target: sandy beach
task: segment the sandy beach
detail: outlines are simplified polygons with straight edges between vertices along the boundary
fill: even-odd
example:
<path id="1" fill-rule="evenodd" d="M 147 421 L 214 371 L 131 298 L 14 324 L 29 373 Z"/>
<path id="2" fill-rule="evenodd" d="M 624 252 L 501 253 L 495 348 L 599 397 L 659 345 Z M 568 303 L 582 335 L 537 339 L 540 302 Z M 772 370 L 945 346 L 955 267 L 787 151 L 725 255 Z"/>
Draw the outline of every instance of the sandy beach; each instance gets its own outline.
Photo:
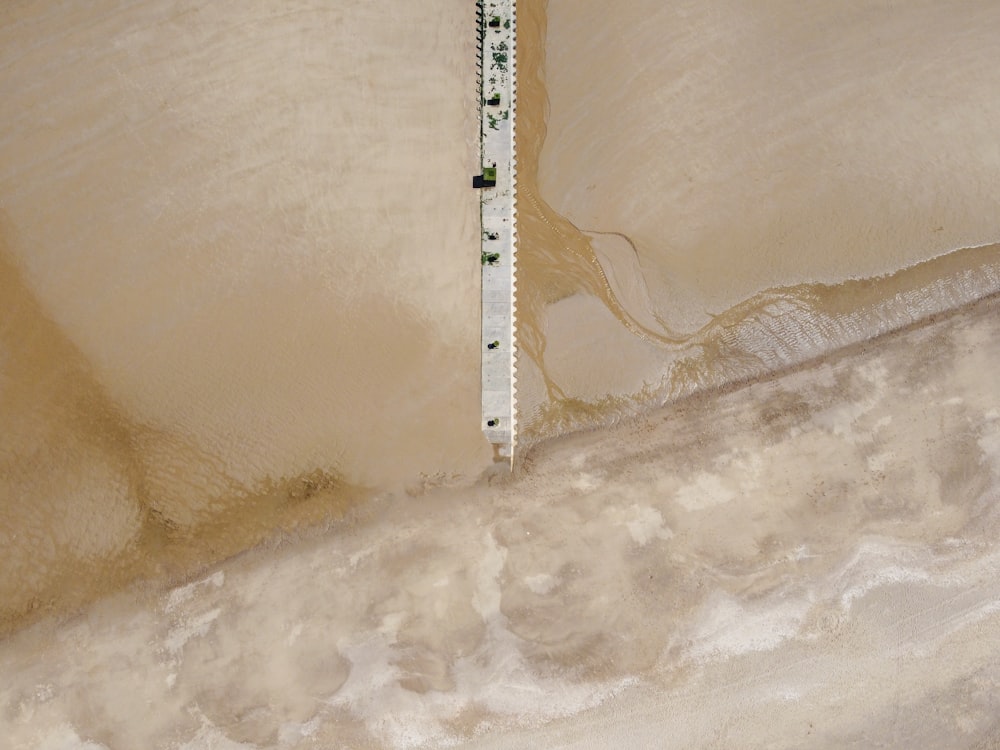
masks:
<path id="1" fill-rule="evenodd" d="M 537 447 L 518 481 L 376 500 L 317 537 L 247 554 L 172 592 L 120 595 L 63 624 L 40 624 L 0 643 L 0 727 L 13 748 L 481 748 L 734 747 L 827 748 L 848 746 L 986 748 L 999 741 L 1000 635 L 1000 417 L 993 374 L 1000 365 L 1000 308 L 996 297 L 967 310 L 740 389 L 700 396 L 614 429 L 565 438 Z"/>
<path id="2" fill-rule="evenodd" d="M 523 450 L 509 475 L 480 432 L 479 214 L 469 177 L 477 168 L 474 3 L 434 0 L 413 15 L 388 2 L 178 3 L 18 1 L 0 9 L 0 390 L 0 731 L 15 750 L 226 750 L 468 748 L 1000 747 L 1000 398 L 1000 221 L 998 7 L 985 0 L 910 3 L 676 2 L 525 1 L 518 5 L 518 388 Z"/>

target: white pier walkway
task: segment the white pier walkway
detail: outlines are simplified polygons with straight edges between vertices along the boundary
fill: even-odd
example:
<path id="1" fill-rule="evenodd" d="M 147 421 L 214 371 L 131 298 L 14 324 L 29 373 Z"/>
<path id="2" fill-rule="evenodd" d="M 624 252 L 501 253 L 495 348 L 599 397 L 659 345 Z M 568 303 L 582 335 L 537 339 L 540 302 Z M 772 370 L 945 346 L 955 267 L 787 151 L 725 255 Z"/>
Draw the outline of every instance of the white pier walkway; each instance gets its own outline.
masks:
<path id="1" fill-rule="evenodd" d="M 515 49 L 516 31 L 515 0 L 478 0 L 480 109 L 482 174 L 474 178 L 473 185 L 481 190 L 482 244 L 482 421 L 484 432 L 501 456 L 513 462 L 516 439 L 516 385 L 515 338 L 516 251 L 515 196 L 516 178 L 515 145 L 516 66 Z"/>

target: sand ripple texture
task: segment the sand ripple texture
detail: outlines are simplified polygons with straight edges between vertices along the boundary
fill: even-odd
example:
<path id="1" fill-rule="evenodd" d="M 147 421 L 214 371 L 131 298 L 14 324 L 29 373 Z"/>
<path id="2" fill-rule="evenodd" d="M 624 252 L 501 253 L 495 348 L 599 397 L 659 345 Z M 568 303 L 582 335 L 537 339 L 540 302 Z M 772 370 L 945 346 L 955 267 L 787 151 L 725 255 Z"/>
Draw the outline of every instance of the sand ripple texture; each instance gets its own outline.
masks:
<path id="1" fill-rule="evenodd" d="M 420 499 L 385 497 L 360 509 L 324 536 L 229 561 L 210 575 L 160 596 L 119 595 L 62 624 L 40 623 L 0 643 L 0 730 L 10 748 L 170 748 L 570 748 L 649 747 L 680 747 L 991 747 L 1000 737 L 1000 543 L 1000 413 L 994 375 L 1000 367 L 1000 307 L 994 298 L 962 313 L 806 368 L 715 397 L 696 396 L 629 424 L 536 447 L 520 482 L 431 491 Z"/>
<path id="2" fill-rule="evenodd" d="M 467 184 L 477 162 L 474 3 L 437 0 L 410 14 L 393 2 L 70 2 L 29 0 L 0 7 L 0 337 L 0 633 L 16 618 L 80 600 L 136 575 L 176 578 L 258 542 L 277 529 L 332 517 L 371 487 L 470 480 L 492 461 L 479 424 L 479 223 L 477 194 Z"/>
<path id="3" fill-rule="evenodd" d="M 717 387 L 795 363 L 990 294 L 998 289 L 1000 158 L 994 124 L 1000 118 L 1000 72 L 990 62 L 1000 26 L 1000 8 L 987 0 L 908 3 L 903 7 L 852 1 L 819 6 L 784 0 L 770 4 L 631 1 L 608 13 L 606 2 L 551 0 L 522 3 L 519 134 L 521 256 L 519 399 L 523 443 L 576 428 L 602 424 L 698 388 Z"/>

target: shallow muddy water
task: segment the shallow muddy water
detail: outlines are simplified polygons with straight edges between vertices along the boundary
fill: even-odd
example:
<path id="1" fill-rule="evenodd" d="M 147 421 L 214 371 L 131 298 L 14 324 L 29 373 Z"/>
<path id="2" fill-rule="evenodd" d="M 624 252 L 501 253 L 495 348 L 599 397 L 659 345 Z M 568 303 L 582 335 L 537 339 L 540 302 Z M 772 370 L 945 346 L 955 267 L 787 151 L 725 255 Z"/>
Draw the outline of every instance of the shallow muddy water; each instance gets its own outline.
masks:
<path id="1" fill-rule="evenodd" d="M 89 4 L 26 0 L 0 10 L 0 438 L 0 628 L 76 604 L 138 578 L 172 582 L 253 545 L 329 521 L 374 494 L 470 483 L 493 463 L 479 424 L 478 203 L 467 182 L 476 164 L 473 5 L 440 0 L 419 17 L 400 15 L 392 3 L 300 3 L 280 11 L 270 3 Z M 606 4 L 553 1 L 518 6 L 519 397 L 523 445 L 621 419 L 699 390 L 751 379 L 979 298 L 1000 288 L 997 222 L 996 67 L 978 65 L 1000 25 L 992 3 L 922 4 L 889 15 L 850 2 L 819 16 L 780 6 L 628 3 L 605 24 Z"/>
<path id="2" fill-rule="evenodd" d="M 519 5 L 519 332 L 523 355 L 518 369 L 522 444 L 614 420 L 700 389 L 746 380 L 986 296 L 1000 288 L 1000 230 L 995 209 L 1000 199 L 1000 153 L 990 123 L 1000 112 L 1000 75 L 984 60 L 1000 21 L 996 5 L 988 2 L 916 3 L 903 11 L 859 2 L 809 9 L 798 3 L 670 3 L 636 0 L 607 13 L 605 3 L 553 0 Z"/>

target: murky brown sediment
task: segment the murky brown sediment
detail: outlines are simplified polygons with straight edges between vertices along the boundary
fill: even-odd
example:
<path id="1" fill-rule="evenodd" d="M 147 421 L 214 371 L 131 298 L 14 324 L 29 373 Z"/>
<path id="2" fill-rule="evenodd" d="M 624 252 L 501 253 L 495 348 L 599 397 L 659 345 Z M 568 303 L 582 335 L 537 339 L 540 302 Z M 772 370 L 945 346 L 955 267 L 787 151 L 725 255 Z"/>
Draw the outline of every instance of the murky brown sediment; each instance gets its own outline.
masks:
<path id="1" fill-rule="evenodd" d="M 629 423 L 554 440 L 536 448 L 520 482 L 444 489 L 419 499 L 382 496 L 357 513 L 351 531 L 230 560 L 196 581 L 157 596 L 110 598 L 69 622 L 29 628 L 0 643 L 0 730 L 12 748 L 224 747 L 263 748 L 559 748 L 660 747 L 665 737 L 685 748 L 747 747 L 824 748 L 855 745 L 992 748 L 1000 701 L 1000 548 L 1000 417 L 992 374 L 1000 365 L 1000 296 L 935 320 L 829 356 L 821 362 L 722 393 L 701 393 Z"/>
<path id="2" fill-rule="evenodd" d="M 0 311 L 0 632 L 26 616 L 64 609 L 133 580 L 175 581 L 240 550 L 337 516 L 371 492 L 409 490 L 472 479 L 492 461 L 479 418 L 479 324 L 478 201 L 467 183 L 474 157 L 475 6 L 450 0 L 413 18 L 370 3 L 349 9 L 315 1 L 279 9 L 269 2 L 165 5 L 153 2 L 80 6 L 47 0 L 29 0 L 0 10 L 0 205 L 3 209 Z"/>
<path id="3" fill-rule="evenodd" d="M 546 26 L 546 2 L 542 0 L 518 2 L 518 217 L 519 237 L 518 260 L 518 345 L 531 362 L 521 361 L 526 368 L 543 362 L 546 342 L 543 326 L 545 306 L 578 293 L 594 295 L 613 312 L 622 325 L 633 333 L 665 341 L 672 340 L 668 334 L 648 331 L 622 307 L 612 289 L 587 236 L 565 218 L 551 208 L 540 193 L 538 183 L 538 164 L 546 136 L 546 121 L 549 106 L 544 77 Z M 547 398 L 554 402 L 564 399 L 566 395 L 541 367 L 539 371 L 544 380 Z"/>
<path id="4" fill-rule="evenodd" d="M 137 580 L 175 580 L 255 544 L 334 517 L 372 492 L 471 482 L 491 461 L 478 425 L 478 326 L 477 201 L 466 180 L 475 156 L 474 5 L 449 2 L 415 20 L 371 4 L 348 11 L 311 2 L 283 15 L 266 3 L 171 7 L 142 2 L 106 11 L 36 0 L 10 7 L 1 24 L 0 203 L 4 210 L 0 254 L 0 507 L 1 521 L 0 630 Z M 657 191 L 642 190 L 643 205 L 667 211 L 631 216 L 627 175 L 643 176 L 634 156 L 608 147 L 606 128 L 559 114 L 553 141 L 548 97 L 565 106 L 567 41 L 580 31 L 559 5 L 560 40 L 547 38 L 547 3 L 527 1 L 518 5 L 519 374 L 522 444 L 610 422 L 693 392 L 754 378 L 987 295 L 1000 286 L 996 245 L 950 252 L 960 222 L 929 221 L 925 234 L 942 245 L 900 256 L 884 226 L 847 255 L 902 270 L 864 281 L 765 263 L 742 297 L 711 297 L 708 282 L 671 275 L 701 268 L 703 257 L 744 257 L 737 214 L 681 250 L 675 241 L 716 222 L 718 211 L 684 212 L 670 166 L 659 156 Z M 546 91 L 546 53 L 562 60 L 558 89 Z M 767 256 L 765 225 L 753 215 L 755 249 Z M 960 30 L 970 45 L 987 25 L 968 23 Z M 948 207 L 962 204 L 961 184 L 952 181 Z M 736 274 L 720 260 L 716 282 Z M 805 118 L 787 116 L 778 125 L 800 127 Z"/>
<path id="5" fill-rule="evenodd" d="M 605 424 L 693 392 L 751 379 L 987 296 L 1000 289 L 1000 246 L 990 244 L 955 250 L 944 244 L 975 236 L 995 239 L 1000 229 L 985 209 L 966 222 L 969 208 L 950 195 L 927 194 L 926 181 L 941 164 L 921 150 L 889 157 L 866 157 L 872 112 L 892 122 L 899 114 L 879 104 L 860 105 L 842 92 L 788 103 L 788 112 L 760 111 L 764 89 L 726 89 L 734 107 L 746 109 L 744 121 L 723 128 L 710 110 L 702 115 L 713 127 L 698 130 L 696 108 L 720 96 L 707 79 L 692 87 L 684 71 L 711 68 L 712 60 L 697 57 L 700 24 L 711 35 L 734 34 L 733 45 L 748 45 L 747 38 L 716 14 L 640 2 L 623 13 L 631 19 L 647 6 L 650 15 L 632 51 L 619 17 L 599 34 L 588 21 L 597 7 L 554 4 L 560 25 L 553 39 L 547 36 L 548 1 L 519 3 L 519 276 L 518 323 L 524 356 L 518 364 L 522 446 L 573 430 Z M 873 188 L 872 163 L 903 181 L 913 168 L 925 170 L 921 180 L 883 188 L 880 202 L 892 199 L 880 217 L 845 188 L 832 197 L 829 183 L 858 183 L 858 195 Z M 884 82 L 852 79 L 818 52 L 802 61 L 817 68 L 802 76 L 857 89 L 864 98 Z M 810 106 L 816 119 L 840 116 L 847 132 L 856 127 L 858 153 L 845 149 L 831 156 L 830 134 L 809 124 Z M 707 215 L 701 202 L 717 203 L 708 187 L 732 172 L 730 183 L 716 188 L 728 194 L 748 179 L 739 170 L 762 175 L 730 209 Z M 737 128 L 766 128 L 759 147 L 771 153 L 773 173 L 729 142 Z M 910 120 L 910 138 L 947 151 L 968 135 Z M 794 58 L 813 16 L 779 17 L 773 33 L 794 40 L 787 53 Z M 556 56 L 558 141 L 550 144 L 546 54 Z M 964 187 L 970 205 L 989 204 L 988 163 L 969 173 Z M 948 98 L 948 107 L 973 106 L 977 90 L 951 87 L 945 75 L 924 83 Z M 893 44 L 908 45 L 907 19 L 879 15 L 874 21 Z M 813 243 L 789 247 L 804 223 L 815 228 L 826 214 L 837 217 Z M 971 3 L 969 18 L 955 23 L 970 39 L 979 33 L 971 17 L 996 18 L 983 3 Z M 866 45 L 868 31 L 840 18 L 851 38 L 839 41 L 849 48 Z M 576 225 L 542 197 L 540 184 L 581 223 Z M 653 16 L 686 15 L 686 25 L 655 23 Z M 815 173 L 816 163 L 839 160 L 825 180 Z M 857 278 L 866 269 L 891 269 L 894 262 L 905 267 L 870 278 Z M 887 52 L 866 48 L 863 58 L 876 67 Z M 661 77 L 653 81 L 643 67 L 642 49 Z M 732 162 L 722 163 L 711 152 L 715 140 Z M 964 189 L 952 169 L 941 182 Z M 653 26 L 663 29 L 671 48 L 659 43 Z M 719 256 L 718 266 L 707 270 L 705 258 Z M 739 302 L 733 290 L 756 292 Z M 760 193 L 765 176 L 774 195 Z M 963 54 L 961 64 L 973 65 L 975 55 Z M 760 65 L 781 64 L 762 54 Z M 983 127 L 979 120 L 968 125 L 971 134 Z M 677 140 L 682 130 L 691 147 Z M 770 268 L 771 283 L 760 282 Z M 896 155 L 893 140 L 884 149 Z"/>
<path id="6" fill-rule="evenodd" d="M 711 322 L 675 346 L 657 346 L 644 362 L 648 386 L 633 392 L 614 392 L 588 397 L 570 397 L 562 390 L 562 397 L 532 405 L 522 394 L 522 407 L 534 408 L 520 435 L 525 446 L 566 432 L 609 424 L 692 393 L 746 382 L 850 345 L 988 297 L 1000 291 L 1000 244 L 957 251 L 878 279 L 850 280 L 837 285 L 809 284 L 772 289 L 755 296 L 715 317 Z M 577 390 L 588 392 L 586 361 L 580 358 L 559 364 L 561 374 L 579 366 L 581 375 L 574 380 Z"/>
<path id="7" fill-rule="evenodd" d="M 1000 245 L 985 244 L 995 214 L 979 212 L 997 152 L 992 98 L 980 110 L 974 53 L 991 60 L 1000 14 L 991 0 L 912 2 L 906 8 L 849 0 L 827 4 L 550 0 L 562 39 L 546 38 L 546 2 L 521 2 L 520 381 L 525 452 L 517 477 L 472 483 L 491 456 L 479 429 L 478 208 L 466 167 L 475 162 L 472 4 L 462 0 L 402 15 L 392 2 L 59 3 L 25 0 L 0 11 L 0 633 L 100 597 L 82 616 L 54 618 L 0 639 L 0 734 L 11 748 L 987 747 L 997 744 L 1000 711 Z M 833 130 L 869 158 L 816 202 L 812 171 L 828 182 L 852 171 L 811 169 L 857 154 L 823 147 L 804 174 L 796 156 L 813 154 L 808 106 L 834 125 L 866 76 L 910 93 L 901 117 L 955 137 L 930 152 L 869 91 L 860 100 L 871 129 Z M 686 148 L 659 162 L 654 185 L 589 117 L 677 115 Z M 766 74 L 794 59 L 779 119 L 751 121 L 757 101 L 739 100 L 760 61 Z M 828 263 L 830 249 L 860 226 L 852 189 L 876 199 L 865 241 Z M 556 98 L 583 105 L 546 120 L 544 52 L 563 56 Z M 722 80 L 738 104 L 676 109 L 677 102 Z M 820 242 L 776 249 L 761 239 L 800 232 Z M 566 59 L 582 53 L 588 75 L 568 81 Z M 767 154 L 719 176 L 748 146 Z M 893 135 L 906 147 L 880 163 L 882 138 Z M 631 102 L 612 99 L 637 80 L 645 87 Z M 884 48 L 869 49 L 868 28 L 886 32 Z M 739 179 L 768 164 L 756 191 Z M 684 54 L 684 45 L 708 43 L 705 55 Z"/>
<path id="8" fill-rule="evenodd" d="M 322 469 L 282 480 L 267 479 L 249 487 L 226 475 L 224 465 L 193 443 L 135 421 L 114 402 L 96 379 L 87 360 L 43 310 L 8 255 L 5 236 L 0 236 L 0 383 L 0 549 L 0 636 L 36 618 L 73 608 L 127 584 L 153 581 L 157 587 L 181 581 L 211 564 L 265 541 L 276 541 L 305 527 L 336 519 L 369 493 Z"/>

